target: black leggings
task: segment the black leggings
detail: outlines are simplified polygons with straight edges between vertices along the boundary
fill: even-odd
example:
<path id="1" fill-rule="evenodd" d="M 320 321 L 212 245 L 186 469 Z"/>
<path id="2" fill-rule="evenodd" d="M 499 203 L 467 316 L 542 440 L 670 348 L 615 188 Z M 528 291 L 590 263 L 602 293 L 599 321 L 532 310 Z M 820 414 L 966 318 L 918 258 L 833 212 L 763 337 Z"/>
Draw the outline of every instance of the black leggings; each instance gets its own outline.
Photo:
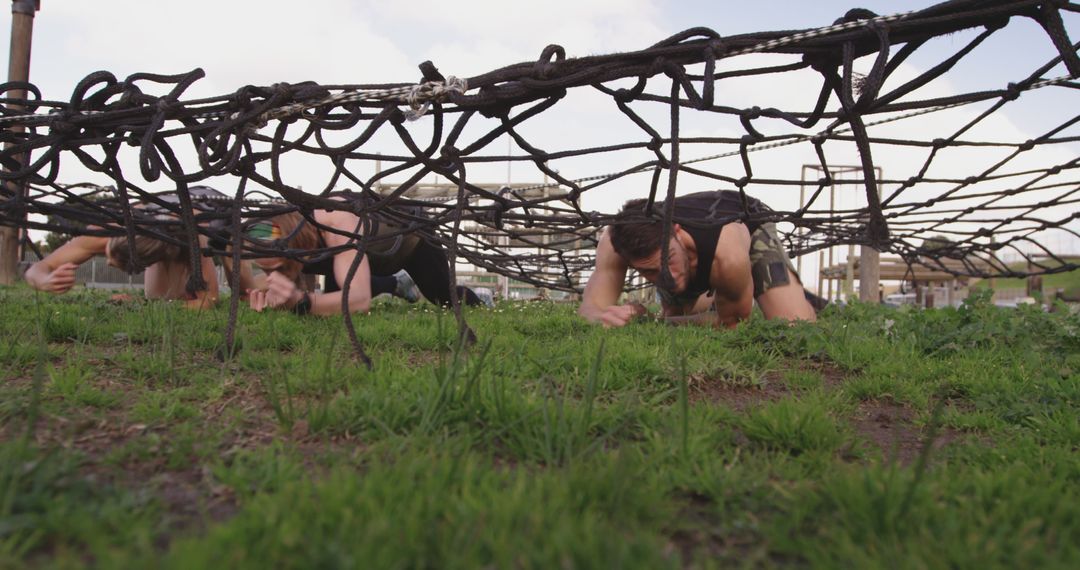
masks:
<path id="1" fill-rule="evenodd" d="M 413 280 L 425 298 L 434 303 L 444 307 L 451 307 L 449 261 L 445 250 L 422 239 L 402 267 Z M 397 279 L 392 275 L 378 275 L 372 274 L 370 278 L 372 298 L 383 293 L 393 294 L 397 286 Z M 458 298 L 470 306 L 481 305 L 482 301 L 472 290 L 462 286 L 457 286 Z M 341 291 L 332 274 L 326 276 L 326 292 Z"/>
<path id="2" fill-rule="evenodd" d="M 402 267 L 412 278 L 425 298 L 434 303 L 444 307 L 451 306 L 451 300 L 449 261 L 446 251 L 442 248 L 429 243 L 425 240 L 421 240 Z M 470 306 L 481 305 L 482 301 L 472 290 L 462 286 L 457 286 L 458 299 Z"/>

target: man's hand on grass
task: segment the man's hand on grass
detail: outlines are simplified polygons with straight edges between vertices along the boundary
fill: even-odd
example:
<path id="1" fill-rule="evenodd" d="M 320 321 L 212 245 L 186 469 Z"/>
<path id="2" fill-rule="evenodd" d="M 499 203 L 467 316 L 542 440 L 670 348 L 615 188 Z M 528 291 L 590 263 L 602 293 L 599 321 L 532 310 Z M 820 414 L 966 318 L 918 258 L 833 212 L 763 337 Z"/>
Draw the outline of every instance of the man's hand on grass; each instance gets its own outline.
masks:
<path id="1" fill-rule="evenodd" d="M 605 327 L 609 328 L 614 327 L 619 327 L 627 325 L 637 317 L 647 315 L 648 311 L 644 306 L 638 303 L 632 303 L 624 305 L 612 305 L 602 310 L 598 317 L 598 321 Z"/>

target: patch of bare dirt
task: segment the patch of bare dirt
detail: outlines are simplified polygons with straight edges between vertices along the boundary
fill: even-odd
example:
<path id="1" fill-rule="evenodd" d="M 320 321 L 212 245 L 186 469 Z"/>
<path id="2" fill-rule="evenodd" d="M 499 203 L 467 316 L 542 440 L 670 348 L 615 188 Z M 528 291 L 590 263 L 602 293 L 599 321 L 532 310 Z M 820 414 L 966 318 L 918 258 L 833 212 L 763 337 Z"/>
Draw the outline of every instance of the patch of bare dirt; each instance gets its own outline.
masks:
<path id="1" fill-rule="evenodd" d="M 726 405 L 738 411 L 760 404 L 779 400 L 796 391 L 784 382 L 784 370 L 767 372 L 761 382 L 737 381 L 725 377 L 715 378 L 691 376 L 689 384 L 689 395 L 691 403 L 702 401 Z M 847 373 L 834 365 L 826 362 L 807 362 L 800 363 L 799 369 L 817 372 L 822 376 L 822 383 L 826 388 L 833 389 L 841 387 L 846 379 Z"/>
<path id="2" fill-rule="evenodd" d="M 414 350 L 406 352 L 406 359 L 410 368 L 420 368 L 438 364 L 440 359 L 440 352 L 426 350 L 422 351 L 418 350 Z"/>
<path id="3" fill-rule="evenodd" d="M 929 435 L 927 428 L 914 424 L 914 411 L 890 400 L 868 400 L 860 403 L 849 422 L 858 436 L 880 450 L 886 459 L 891 459 L 903 466 L 915 463 Z M 932 453 L 940 450 L 962 437 L 960 432 L 950 428 L 939 426 L 932 444 Z"/>
<path id="4" fill-rule="evenodd" d="M 219 398 L 196 404 L 200 411 L 197 430 L 201 435 L 183 466 L 169 465 L 179 457 L 173 447 L 182 436 L 172 430 L 179 421 L 148 424 L 135 422 L 130 416 L 131 404 L 140 388 L 118 380 L 123 375 L 110 373 L 97 375 L 89 383 L 95 388 L 115 392 L 127 390 L 129 397 L 113 408 L 103 409 L 73 404 L 64 406 L 63 414 L 41 413 L 33 428 L 34 443 L 40 449 L 63 449 L 77 453 L 82 459 L 77 475 L 95 485 L 116 487 L 147 493 L 161 502 L 170 531 L 162 534 L 163 542 L 176 532 L 201 531 L 210 523 L 226 520 L 240 509 L 232 489 L 216 480 L 205 457 L 228 457 L 239 452 L 264 448 L 276 440 L 285 441 L 302 461 L 309 474 L 325 468 L 327 454 L 361 453 L 366 447 L 349 433 L 329 435 L 311 433 L 306 421 L 297 418 L 290 431 L 283 428 L 257 380 L 245 377 L 228 382 Z M 24 419 L 14 419 L 0 424 L 0 441 L 15 439 L 26 429 Z M 300 417 L 307 408 L 306 398 L 294 396 L 295 413 Z"/>
<path id="5" fill-rule="evenodd" d="M 708 378 L 690 382 L 688 387 L 690 403 L 703 401 L 711 403 L 727 405 L 738 412 L 759 404 L 778 400 L 791 393 L 790 388 L 780 383 L 778 374 L 775 379 L 771 373 L 761 384 L 750 384 L 734 383 L 725 378 L 713 379 Z"/>
<path id="6" fill-rule="evenodd" d="M 748 559 L 767 563 L 765 544 L 760 534 L 748 528 L 738 528 L 723 520 L 719 520 L 713 509 L 715 504 L 712 498 L 696 492 L 688 492 L 677 495 L 686 502 L 675 519 L 676 527 L 667 530 L 668 541 L 665 547 L 665 554 L 669 557 L 679 556 L 683 568 L 696 568 L 700 566 L 700 560 L 705 559 L 722 567 L 746 565 Z"/>
<path id="7" fill-rule="evenodd" d="M 835 389 L 842 387 L 850 373 L 838 367 L 830 362 L 813 362 L 806 365 L 804 369 L 818 372 L 822 377 L 824 387 Z"/>

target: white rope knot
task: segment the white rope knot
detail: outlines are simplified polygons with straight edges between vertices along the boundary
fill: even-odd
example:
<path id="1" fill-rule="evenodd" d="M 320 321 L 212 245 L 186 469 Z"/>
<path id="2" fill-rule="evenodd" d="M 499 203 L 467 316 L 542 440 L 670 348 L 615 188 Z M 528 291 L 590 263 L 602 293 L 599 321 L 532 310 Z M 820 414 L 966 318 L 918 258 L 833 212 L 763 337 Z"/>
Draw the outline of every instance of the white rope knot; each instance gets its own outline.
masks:
<path id="1" fill-rule="evenodd" d="M 407 120 L 414 121 L 423 116 L 430 107 L 431 102 L 441 102 L 447 99 L 451 93 L 465 93 L 468 89 L 468 84 L 466 79 L 449 76 L 445 82 L 427 82 L 412 86 L 405 96 L 405 101 L 411 109 L 405 113 Z"/>
<path id="2" fill-rule="evenodd" d="M 244 124 L 242 128 L 243 132 L 249 136 L 256 133 L 260 129 L 267 124 L 268 120 L 267 116 L 271 113 L 265 113 Z M 239 119 L 241 115 L 241 111 L 236 111 L 228 116 L 228 120 L 235 120 Z"/>

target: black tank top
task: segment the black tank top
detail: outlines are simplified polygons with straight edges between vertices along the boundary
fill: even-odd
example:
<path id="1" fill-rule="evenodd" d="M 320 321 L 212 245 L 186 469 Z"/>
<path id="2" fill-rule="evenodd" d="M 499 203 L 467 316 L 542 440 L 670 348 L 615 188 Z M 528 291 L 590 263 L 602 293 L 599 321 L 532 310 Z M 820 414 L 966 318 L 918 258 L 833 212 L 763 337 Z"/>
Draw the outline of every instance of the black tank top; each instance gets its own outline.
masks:
<path id="1" fill-rule="evenodd" d="M 760 227 L 761 222 L 752 220 L 750 215 L 770 211 L 760 200 L 747 196 L 745 203 L 739 191 L 727 190 L 702 192 L 676 197 L 674 203 L 673 221 L 681 226 L 693 239 L 697 253 L 697 270 L 689 282 L 685 291 L 680 294 L 670 296 L 680 303 L 688 303 L 694 301 L 702 294 L 712 289 L 709 282 L 711 270 L 720 234 L 724 226 L 731 222 L 742 221 L 752 233 Z"/>
<path id="2" fill-rule="evenodd" d="M 367 254 L 370 270 L 373 275 L 391 275 L 400 270 L 423 238 L 419 232 L 413 232 L 390 240 L 384 240 L 375 244 L 367 250 Z M 324 292 L 335 292 L 341 290 L 334 273 L 334 255 L 327 253 L 303 265 L 301 273 L 311 275 L 321 275 L 325 277 Z M 401 231 L 402 225 L 386 216 L 376 214 L 373 227 L 375 236 L 389 236 Z M 425 216 L 423 210 L 416 207 L 398 208 L 413 216 Z M 317 232 L 318 243 L 316 248 L 321 249 L 327 247 L 321 232 Z"/>
<path id="3" fill-rule="evenodd" d="M 301 273 L 311 275 L 320 275 L 325 277 L 324 292 L 328 293 L 340 291 L 340 286 L 336 280 L 333 269 L 334 254 L 323 254 L 317 260 L 303 264 Z M 318 241 L 317 248 L 322 249 L 326 247 L 325 242 L 320 232 L 316 232 Z"/>

